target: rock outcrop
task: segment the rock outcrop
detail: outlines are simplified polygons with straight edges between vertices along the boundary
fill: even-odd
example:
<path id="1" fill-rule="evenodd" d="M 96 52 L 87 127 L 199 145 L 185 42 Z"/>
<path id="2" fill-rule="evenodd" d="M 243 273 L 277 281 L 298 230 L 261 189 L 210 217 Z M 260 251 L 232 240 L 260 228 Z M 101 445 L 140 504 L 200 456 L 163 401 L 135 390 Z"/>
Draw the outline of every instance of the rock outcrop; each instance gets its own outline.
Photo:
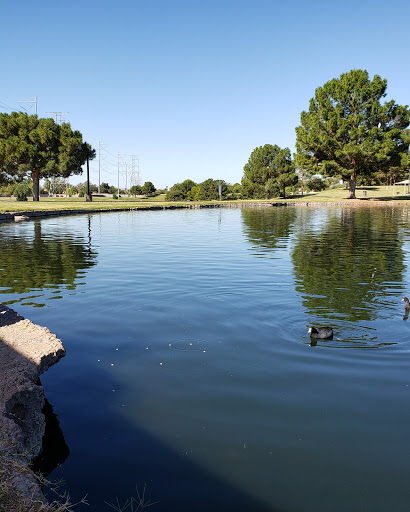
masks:
<path id="1" fill-rule="evenodd" d="M 44 392 L 39 380 L 41 374 L 65 355 L 65 351 L 61 341 L 46 328 L 34 324 L 0 303 L 0 363 L 1 367 L 0 378 L 0 469 L 3 475 L 7 475 L 10 484 L 24 497 L 40 497 L 41 491 L 33 474 L 26 464 L 31 461 L 40 453 L 45 429 L 45 419 L 42 411 L 45 399 Z"/>

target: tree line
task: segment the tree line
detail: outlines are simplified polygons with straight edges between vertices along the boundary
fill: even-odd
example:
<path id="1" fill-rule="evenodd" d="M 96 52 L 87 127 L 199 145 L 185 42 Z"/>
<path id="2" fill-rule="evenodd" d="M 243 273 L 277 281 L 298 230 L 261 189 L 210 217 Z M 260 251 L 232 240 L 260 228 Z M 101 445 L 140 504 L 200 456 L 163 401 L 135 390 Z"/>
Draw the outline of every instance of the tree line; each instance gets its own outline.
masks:
<path id="1" fill-rule="evenodd" d="M 408 129 L 410 118 L 410 111 L 408 107 L 399 105 L 393 100 L 382 103 L 382 98 L 386 97 L 387 81 L 376 74 L 371 80 L 366 70 L 355 69 L 329 81 L 316 89 L 314 97 L 309 101 L 309 110 L 301 112 L 301 124 L 296 129 L 296 153 L 292 159 L 289 149 L 267 144 L 254 150 L 244 168 L 242 183 L 245 195 L 249 197 L 269 197 L 282 189 L 284 196 L 286 187 L 297 184 L 303 178 L 313 179 L 320 187 L 321 178 L 335 178 L 349 184 L 350 198 L 355 198 L 356 185 L 380 184 L 384 181 L 394 183 L 397 178 L 403 178 L 409 167 L 409 153 L 410 133 Z"/>
<path id="2" fill-rule="evenodd" d="M 383 103 L 382 99 L 386 96 L 387 80 L 375 75 L 371 80 L 366 70 L 355 69 L 318 87 L 309 103 L 309 109 L 301 113 L 300 125 L 296 129 L 296 153 L 292 156 L 289 148 L 281 148 L 277 145 L 267 144 L 254 149 L 244 167 L 241 184 L 236 184 L 235 198 L 269 198 L 281 195 L 285 197 L 287 189 L 317 191 L 343 180 L 349 186 L 350 198 L 355 198 L 356 185 L 394 184 L 397 179 L 404 179 L 409 171 L 410 113 L 408 106 L 400 106 L 393 100 Z M 214 186 L 212 197 L 207 196 L 205 183 L 197 185 L 189 180 L 173 186 L 167 195 L 168 200 L 192 199 L 217 199 Z"/>
<path id="3" fill-rule="evenodd" d="M 240 199 L 241 185 L 239 184 L 230 185 L 223 180 L 215 180 L 210 178 L 198 184 L 189 179 L 186 180 L 181 183 L 176 183 L 170 188 L 166 194 L 166 200 L 171 201 L 178 201 L 189 200 L 187 201 L 215 200 Z"/>
<path id="4" fill-rule="evenodd" d="M 355 198 L 356 186 L 395 182 L 397 178 L 402 178 L 409 167 L 410 121 L 410 111 L 408 107 L 399 105 L 394 101 L 382 102 L 386 95 L 387 81 L 376 74 L 371 80 L 366 70 L 355 69 L 318 87 L 309 103 L 309 109 L 301 113 L 300 124 L 296 129 L 296 153 L 292 155 L 290 149 L 271 144 L 265 144 L 254 149 L 244 167 L 241 184 L 230 185 L 223 180 L 208 179 L 198 184 L 189 179 L 173 185 L 166 195 L 168 201 L 261 198 L 271 198 L 281 194 L 285 197 L 287 188 L 319 190 L 332 182 L 342 180 L 349 184 L 350 198 Z M 73 174 L 81 174 L 84 163 L 95 157 L 95 150 L 83 140 L 81 132 L 72 130 L 69 123 L 57 124 L 52 118 L 42 119 L 27 114 L 14 112 L 10 114 L 0 113 L 0 183 L 13 181 L 17 183 L 28 177 L 32 180 L 33 201 L 39 200 L 40 178 L 66 178 Z M 131 191 L 132 195 L 152 195 L 156 189 L 151 182 L 146 182 L 144 186 Z"/>

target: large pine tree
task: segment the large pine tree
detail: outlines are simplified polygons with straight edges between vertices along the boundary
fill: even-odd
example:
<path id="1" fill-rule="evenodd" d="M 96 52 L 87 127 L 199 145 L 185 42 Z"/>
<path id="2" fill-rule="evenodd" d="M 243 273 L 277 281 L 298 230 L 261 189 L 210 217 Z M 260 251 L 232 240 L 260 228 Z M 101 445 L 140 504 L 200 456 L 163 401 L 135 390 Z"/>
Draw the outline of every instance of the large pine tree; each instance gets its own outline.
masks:
<path id="1" fill-rule="evenodd" d="M 301 125 L 296 128 L 297 141 L 296 146 L 297 151 L 296 160 L 299 167 L 326 176 L 340 176 L 350 183 L 350 198 L 355 198 L 356 181 L 358 176 L 370 176 L 381 171 L 386 172 L 389 168 L 399 166 L 406 156 L 409 147 L 410 133 L 408 129 L 410 114 L 408 107 L 396 104 L 394 100 L 382 104 L 381 100 L 386 96 L 387 80 L 375 75 L 371 81 L 367 71 L 356 69 L 344 74 L 316 89 L 314 98 L 310 99 L 309 110 L 301 113 Z"/>
<path id="2" fill-rule="evenodd" d="M 39 118 L 35 115 L 30 115 L 23 113 L 14 112 L 10 114 L 0 113 L 0 181 L 19 180 L 30 174 L 33 181 L 33 201 L 39 201 L 39 183 L 41 178 L 54 177 L 68 177 L 73 174 L 82 174 L 82 165 L 89 159 L 94 158 L 95 152 L 88 143 L 83 142 L 82 135 L 79 131 L 73 131 L 69 123 L 57 124 L 50 118 Z"/>

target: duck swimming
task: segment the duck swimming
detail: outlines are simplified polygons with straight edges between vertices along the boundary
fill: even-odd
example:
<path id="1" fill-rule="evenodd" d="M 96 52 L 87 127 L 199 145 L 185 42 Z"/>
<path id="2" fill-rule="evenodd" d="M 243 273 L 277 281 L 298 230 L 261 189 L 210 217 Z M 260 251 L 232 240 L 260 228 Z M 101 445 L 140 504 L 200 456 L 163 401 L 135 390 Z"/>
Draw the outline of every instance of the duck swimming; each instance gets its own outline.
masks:
<path id="1" fill-rule="evenodd" d="M 410 303 L 408 298 L 406 297 L 405 297 L 401 300 L 405 302 L 405 309 L 406 311 L 410 311 Z"/>
<path id="2" fill-rule="evenodd" d="M 323 326 L 319 327 L 311 327 L 308 332 L 309 332 L 311 337 L 313 338 L 317 338 L 324 339 L 333 337 L 333 330 L 331 327 L 327 326 Z"/>

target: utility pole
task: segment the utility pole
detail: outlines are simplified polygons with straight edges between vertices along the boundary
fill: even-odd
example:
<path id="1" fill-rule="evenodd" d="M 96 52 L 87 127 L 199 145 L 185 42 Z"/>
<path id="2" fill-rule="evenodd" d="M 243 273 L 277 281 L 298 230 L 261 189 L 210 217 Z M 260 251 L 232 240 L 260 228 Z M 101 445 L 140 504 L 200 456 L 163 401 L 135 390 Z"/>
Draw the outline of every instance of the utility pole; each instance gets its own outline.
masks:
<path id="1" fill-rule="evenodd" d="M 120 153 L 118 153 L 118 182 L 117 191 L 118 199 L 120 195 L 119 190 L 119 183 L 120 167 Z"/>
<path id="2" fill-rule="evenodd" d="M 87 187 L 86 202 L 92 202 L 92 196 L 90 193 L 90 186 L 89 169 L 89 157 L 87 157 Z"/>
<path id="3" fill-rule="evenodd" d="M 98 151 L 98 194 L 100 194 L 100 184 L 101 166 L 101 142 L 99 142 Z"/>
<path id="4" fill-rule="evenodd" d="M 37 96 L 33 97 L 32 98 L 34 99 L 30 100 L 19 101 L 19 104 L 24 103 L 30 103 L 35 105 L 35 114 L 37 117 Z M 31 107 L 27 108 L 29 109 L 25 109 L 25 110 L 29 111 Z"/>

